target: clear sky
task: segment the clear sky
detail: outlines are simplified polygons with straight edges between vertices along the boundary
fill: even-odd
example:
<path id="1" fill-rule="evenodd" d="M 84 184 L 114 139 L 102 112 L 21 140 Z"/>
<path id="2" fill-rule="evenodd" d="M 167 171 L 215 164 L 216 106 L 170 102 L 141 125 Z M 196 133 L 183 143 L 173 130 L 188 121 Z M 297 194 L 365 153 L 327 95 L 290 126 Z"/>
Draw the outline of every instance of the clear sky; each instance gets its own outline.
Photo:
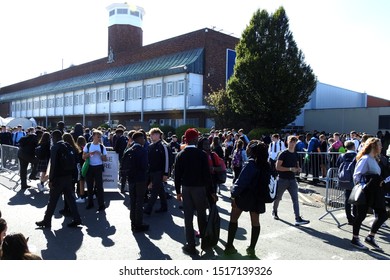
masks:
<path id="1" fill-rule="evenodd" d="M 258 9 L 264 9 L 271 13 L 281 6 L 285 8 L 295 40 L 305 55 L 306 64 L 310 64 L 320 82 L 384 98 L 390 99 L 390 91 L 387 85 L 389 77 L 390 55 L 390 0 L 384 0 L 244 0 L 240 1 L 224 0 L 138 0 L 126 2 L 142 6 L 146 12 L 143 24 L 144 45 L 159 41 L 207 27 L 212 28 L 239 37 L 248 24 L 254 12 Z M 0 1 L 0 87 L 36 77 L 44 73 L 50 73 L 72 65 L 77 65 L 107 56 L 108 16 L 106 8 L 109 4 L 123 1 L 93 0 L 18 0 L 16 1 Z"/>

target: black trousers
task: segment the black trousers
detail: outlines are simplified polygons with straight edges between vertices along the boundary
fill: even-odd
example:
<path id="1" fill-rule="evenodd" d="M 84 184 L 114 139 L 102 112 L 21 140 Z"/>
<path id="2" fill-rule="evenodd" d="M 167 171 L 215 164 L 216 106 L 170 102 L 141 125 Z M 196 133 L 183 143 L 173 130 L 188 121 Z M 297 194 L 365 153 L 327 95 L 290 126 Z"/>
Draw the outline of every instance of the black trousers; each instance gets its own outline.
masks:
<path id="1" fill-rule="evenodd" d="M 132 226 L 139 226 L 143 224 L 143 210 L 144 198 L 146 190 L 147 189 L 146 182 L 142 182 L 130 183 L 129 181 L 128 185 L 129 185 L 130 207 L 130 218 Z"/>
<path id="2" fill-rule="evenodd" d="M 96 188 L 96 195 L 99 207 L 100 206 L 104 206 L 104 198 L 103 177 L 103 165 L 93 166 L 90 165 L 86 176 L 86 180 L 88 192 L 88 197 L 89 203 L 93 203 L 94 188 Z"/>
<path id="3" fill-rule="evenodd" d="M 79 221 L 80 217 L 77 206 L 75 200 L 74 192 L 72 186 L 72 175 L 67 175 L 69 176 L 64 176 L 58 177 L 52 182 L 52 186 L 50 189 L 49 200 L 45 214 L 44 219 L 45 222 L 51 224 L 51 219 L 53 215 L 57 205 L 59 199 L 62 194 L 64 194 L 64 198 L 68 205 L 71 213 L 75 221 Z"/>

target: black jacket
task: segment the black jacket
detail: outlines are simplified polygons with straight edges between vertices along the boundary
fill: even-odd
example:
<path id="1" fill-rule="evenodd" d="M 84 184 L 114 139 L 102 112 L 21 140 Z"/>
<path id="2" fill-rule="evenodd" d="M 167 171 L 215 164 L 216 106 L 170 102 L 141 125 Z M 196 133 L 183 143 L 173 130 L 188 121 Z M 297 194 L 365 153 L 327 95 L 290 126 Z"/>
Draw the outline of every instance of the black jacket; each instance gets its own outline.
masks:
<path id="1" fill-rule="evenodd" d="M 207 154 L 203 151 L 195 147 L 187 147 L 183 150 L 177 154 L 175 162 L 175 170 L 174 168 L 175 177 L 174 181 L 177 194 L 181 194 L 181 186 L 194 187 L 204 187 L 208 188 L 208 193 L 216 193 L 211 188 L 211 177 Z"/>
<path id="2" fill-rule="evenodd" d="M 147 182 L 147 171 L 148 163 L 147 150 L 143 147 L 137 143 L 134 143 L 131 148 L 126 151 L 123 158 L 121 168 L 126 168 L 122 171 L 125 171 L 127 176 L 130 183 L 143 182 Z"/>
<path id="3" fill-rule="evenodd" d="M 62 160 L 60 150 L 62 146 L 63 140 L 60 140 L 55 144 L 51 147 L 50 154 L 50 168 L 49 179 L 52 183 L 53 182 L 59 177 L 68 176 L 72 176 L 74 172 L 75 171 L 67 171 L 63 170 L 61 160 Z"/>
<path id="4" fill-rule="evenodd" d="M 167 146 L 160 141 L 150 144 L 148 150 L 148 172 L 155 172 L 162 171 L 164 176 L 168 176 L 169 174 L 169 166 L 170 168 L 169 159 L 169 152 Z"/>
<path id="5" fill-rule="evenodd" d="M 36 135 L 34 134 L 29 134 L 27 135 L 22 137 L 19 141 L 19 147 L 18 156 L 28 161 L 35 158 L 35 148 L 36 148 L 38 144 L 38 140 Z"/>

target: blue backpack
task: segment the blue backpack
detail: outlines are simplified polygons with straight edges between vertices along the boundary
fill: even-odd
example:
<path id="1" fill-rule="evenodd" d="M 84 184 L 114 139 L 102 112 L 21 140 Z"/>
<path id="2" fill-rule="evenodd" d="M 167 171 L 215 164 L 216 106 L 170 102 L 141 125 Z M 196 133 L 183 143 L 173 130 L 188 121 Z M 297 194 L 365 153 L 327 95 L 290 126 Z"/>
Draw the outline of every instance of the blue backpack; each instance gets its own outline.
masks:
<path id="1" fill-rule="evenodd" d="M 341 163 L 338 168 L 338 174 L 339 186 L 343 188 L 353 187 L 354 183 L 353 182 L 353 174 L 355 169 L 356 163 L 356 154 L 354 153 L 348 153 L 340 155 L 340 159 Z"/>

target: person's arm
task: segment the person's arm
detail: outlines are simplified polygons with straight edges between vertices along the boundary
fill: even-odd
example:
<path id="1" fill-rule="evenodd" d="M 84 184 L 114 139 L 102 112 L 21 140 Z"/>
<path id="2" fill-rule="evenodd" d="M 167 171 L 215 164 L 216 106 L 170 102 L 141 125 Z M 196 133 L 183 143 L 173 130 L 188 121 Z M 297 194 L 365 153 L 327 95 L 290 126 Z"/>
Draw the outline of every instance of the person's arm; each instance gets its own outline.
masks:
<path id="1" fill-rule="evenodd" d="M 103 154 L 101 156 L 102 161 L 107 161 L 107 151 L 105 147 L 103 145 Z"/>
<path id="2" fill-rule="evenodd" d="M 353 176 L 354 183 L 356 184 L 360 182 L 361 182 L 363 175 L 367 173 L 368 169 L 368 165 L 367 163 L 368 159 L 367 157 L 363 157 L 359 159 L 356 164 Z"/>

